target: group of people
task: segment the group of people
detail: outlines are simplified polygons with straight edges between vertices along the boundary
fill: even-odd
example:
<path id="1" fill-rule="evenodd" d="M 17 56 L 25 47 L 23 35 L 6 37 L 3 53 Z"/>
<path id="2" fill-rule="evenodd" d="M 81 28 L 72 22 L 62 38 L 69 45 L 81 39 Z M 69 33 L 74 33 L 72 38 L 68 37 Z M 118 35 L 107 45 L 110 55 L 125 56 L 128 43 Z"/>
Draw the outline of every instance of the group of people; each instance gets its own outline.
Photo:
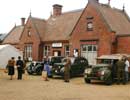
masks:
<path id="1" fill-rule="evenodd" d="M 117 84 L 120 84 L 122 82 L 124 84 L 126 84 L 129 80 L 129 69 L 130 65 L 128 60 L 127 57 L 122 57 L 122 58 L 118 60 L 116 64 L 117 66 Z"/>
<path id="2" fill-rule="evenodd" d="M 18 60 L 16 62 L 14 57 L 10 57 L 12 58 L 8 60 L 7 68 L 8 70 L 8 75 L 10 75 L 10 80 L 14 79 L 13 78 L 14 73 L 15 75 L 15 66 L 17 66 L 17 70 L 18 74 L 17 79 L 20 80 L 22 79 L 22 77 L 24 66 L 24 62 L 25 61 L 21 60 L 21 56 L 18 56 Z"/>
<path id="3" fill-rule="evenodd" d="M 22 57 L 18 56 L 18 60 L 16 60 L 16 62 L 14 57 L 10 57 L 12 58 L 8 60 L 7 68 L 8 72 L 9 77 L 10 75 L 10 80 L 14 79 L 13 78 L 14 73 L 15 75 L 15 65 L 17 69 L 17 71 L 18 75 L 17 73 L 17 79 L 19 80 L 23 79 L 22 78 L 23 71 L 25 67 L 24 61 L 20 58 Z M 49 65 L 49 59 L 47 56 L 44 60 L 44 64 L 43 69 L 42 76 L 45 81 L 49 81 L 48 76 L 52 75 L 51 74 L 51 69 Z M 64 74 L 64 80 L 65 82 L 69 82 L 70 74 L 69 75 L 70 70 L 70 66 L 71 62 L 69 58 L 67 58 L 67 61 L 64 67 L 65 67 Z"/>

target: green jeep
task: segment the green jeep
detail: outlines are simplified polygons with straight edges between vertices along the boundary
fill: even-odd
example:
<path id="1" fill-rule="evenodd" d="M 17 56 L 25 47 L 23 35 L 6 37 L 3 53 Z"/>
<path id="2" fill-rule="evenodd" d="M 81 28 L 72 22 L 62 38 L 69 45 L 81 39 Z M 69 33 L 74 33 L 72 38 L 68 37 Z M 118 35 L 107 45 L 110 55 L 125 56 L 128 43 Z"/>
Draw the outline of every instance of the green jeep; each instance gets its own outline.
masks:
<path id="1" fill-rule="evenodd" d="M 91 83 L 91 80 L 99 80 L 105 82 L 105 84 L 110 85 L 117 79 L 117 74 L 116 76 L 117 70 L 116 63 L 121 57 L 125 56 L 129 57 L 129 55 L 123 54 L 113 54 L 111 55 L 103 55 L 97 58 L 97 63 L 96 65 L 92 65 L 91 68 L 86 68 L 84 74 L 84 79 L 86 83 Z"/>

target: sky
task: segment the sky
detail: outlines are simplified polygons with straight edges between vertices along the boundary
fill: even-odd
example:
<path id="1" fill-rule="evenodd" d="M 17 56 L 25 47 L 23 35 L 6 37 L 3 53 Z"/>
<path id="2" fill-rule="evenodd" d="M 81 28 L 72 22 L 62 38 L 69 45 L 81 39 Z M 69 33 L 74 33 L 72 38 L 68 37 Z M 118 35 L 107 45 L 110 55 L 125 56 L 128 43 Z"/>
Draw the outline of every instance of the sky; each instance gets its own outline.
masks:
<path id="1" fill-rule="evenodd" d="M 18 25 L 22 24 L 21 23 L 21 18 L 23 17 L 27 19 L 31 11 L 31 15 L 34 17 L 45 19 L 49 18 L 50 15 L 52 11 L 52 5 L 57 4 L 59 4 L 63 6 L 62 11 L 65 12 L 69 11 L 83 8 L 87 5 L 88 1 L 89 0 L 0 0 L 0 29 L 0 33 L 7 33 L 13 28 L 15 24 Z M 123 5 L 125 5 L 125 9 L 128 15 L 130 16 L 130 0 L 109 0 L 111 1 L 110 3 L 111 7 L 116 7 L 114 8 L 122 9 L 123 7 Z M 99 0 L 99 2 L 104 4 L 108 3 L 108 0 Z"/>

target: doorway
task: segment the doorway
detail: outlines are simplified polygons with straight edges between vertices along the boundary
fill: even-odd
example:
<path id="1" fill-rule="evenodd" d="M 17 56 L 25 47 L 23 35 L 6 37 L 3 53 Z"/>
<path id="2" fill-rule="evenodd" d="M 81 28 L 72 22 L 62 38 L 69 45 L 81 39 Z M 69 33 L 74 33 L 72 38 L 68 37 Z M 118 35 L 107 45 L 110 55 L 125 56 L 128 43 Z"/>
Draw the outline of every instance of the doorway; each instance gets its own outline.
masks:
<path id="1" fill-rule="evenodd" d="M 57 50 L 58 51 L 53 51 L 53 56 L 61 56 L 61 51 Z"/>

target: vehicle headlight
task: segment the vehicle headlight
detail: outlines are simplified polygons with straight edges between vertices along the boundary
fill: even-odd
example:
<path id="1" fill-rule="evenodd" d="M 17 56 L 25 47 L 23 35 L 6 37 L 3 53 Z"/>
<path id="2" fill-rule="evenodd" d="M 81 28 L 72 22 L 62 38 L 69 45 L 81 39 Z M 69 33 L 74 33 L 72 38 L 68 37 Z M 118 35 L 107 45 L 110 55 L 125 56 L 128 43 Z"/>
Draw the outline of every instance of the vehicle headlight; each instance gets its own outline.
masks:
<path id="1" fill-rule="evenodd" d="M 58 66 L 59 69 L 62 67 Z"/>
<path id="2" fill-rule="evenodd" d="M 60 71 L 63 72 L 64 72 L 64 67 L 62 67 Z"/>
<path id="3" fill-rule="evenodd" d="M 105 71 L 101 71 L 101 75 L 104 75 L 105 73 Z"/>
<path id="4" fill-rule="evenodd" d="M 90 74 L 92 70 L 90 69 L 85 69 L 85 73 Z"/>

